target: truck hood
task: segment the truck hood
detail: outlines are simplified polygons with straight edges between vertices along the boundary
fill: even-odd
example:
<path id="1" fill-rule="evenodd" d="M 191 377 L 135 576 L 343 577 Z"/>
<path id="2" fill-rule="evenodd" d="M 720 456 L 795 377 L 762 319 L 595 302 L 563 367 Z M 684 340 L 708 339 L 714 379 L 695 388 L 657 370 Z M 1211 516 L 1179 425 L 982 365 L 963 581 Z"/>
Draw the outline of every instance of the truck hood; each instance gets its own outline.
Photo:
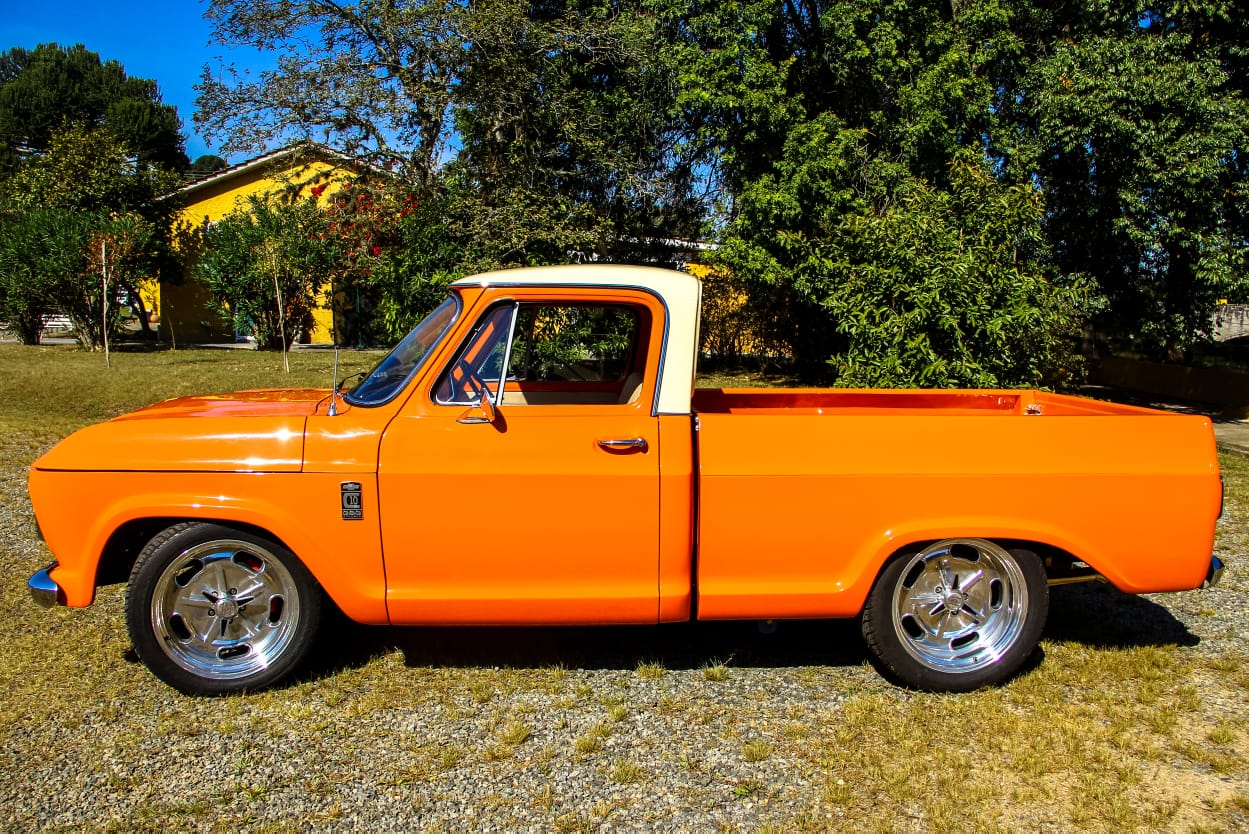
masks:
<path id="1" fill-rule="evenodd" d="M 277 389 L 177 398 L 158 403 L 81 430 L 69 436 L 34 463 L 35 469 L 68 471 L 293 472 L 302 469 L 305 422 L 321 401 L 330 395 L 328 389 Z"/>

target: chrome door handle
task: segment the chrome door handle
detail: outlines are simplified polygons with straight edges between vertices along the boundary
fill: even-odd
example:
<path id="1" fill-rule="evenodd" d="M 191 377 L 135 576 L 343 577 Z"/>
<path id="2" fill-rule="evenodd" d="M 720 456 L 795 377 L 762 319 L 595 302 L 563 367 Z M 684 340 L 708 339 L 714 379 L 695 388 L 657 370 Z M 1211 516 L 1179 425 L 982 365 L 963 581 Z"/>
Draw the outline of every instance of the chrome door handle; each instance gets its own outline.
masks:
<path id="1" fill-rule="evenodd" d="M 638 437 L 625 439 L 605 439 L 597 441 L 599 446 L 611 451 L 617 451 L 636 450 L 644 452 L 648 450 L 648 443 L 644 438 Z"/>

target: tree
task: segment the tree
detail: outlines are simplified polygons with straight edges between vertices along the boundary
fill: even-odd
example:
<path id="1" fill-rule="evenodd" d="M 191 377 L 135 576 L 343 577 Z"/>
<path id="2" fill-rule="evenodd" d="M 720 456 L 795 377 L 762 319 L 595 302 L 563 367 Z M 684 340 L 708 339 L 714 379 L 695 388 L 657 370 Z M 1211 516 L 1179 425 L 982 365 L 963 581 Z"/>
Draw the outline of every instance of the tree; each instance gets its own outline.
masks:
<path id="1" fill-rule="evenodd" d="M 44 152 L 27 162 L 0 187 L 0 196 L 10 204 L 20 208 L 50 205 L 87 212 L 106 211 L 136 211 L 154 221 L 166 220 L 172 215 L 173 205 L 159 199 L 179 183 L 179 177 L 170 171 L 136 161 L 128 152 L 123 142 L 106 131 L 92 129 L 84 124 L 72 124 L 51 137 Z"/>
<path id="2" fill-rule="evenodd" d="M 327 0 L 212 0 L 205 14 L 213 26 L 214 40 L 224 45 L 249 47 L 277 53 L 277 66 L 254 79 L 227 66 L 215 73 L 206 66 L 198 88 L 196 124 L 226 152 L 248 151 L 294 139 L 318 139 L 381 167 L 396 168 L 411 182 L 422 185 L 431 182 L 451 138 L 450 101 L 463 59 L 463 20 L 476 5 L 434 0 L 398 4 L 385 0 L 360 0 L 344 3 Z"/>
<path id="3" fill-rule="evenodd" d="M 1245 275 L 1246 213 L 1246 81 L 1242 18 L 1230 3 L 1028 2 L 1009 0 L 963 3 L 807 0 L 793 3 L 699 4 L 692 16 L 680 1 L 669 10 L 682 22 L 684 73 L 678 96 L 690 123 L 691 143 L 727 199 L 726 252 L 769 250 L 780 267 L 741 273 L 766 315 L 784 310 L 794 349 L 801 360 L 840 352 L 837 331 L 784 250 L 829 238 L 850 217 L 870 224 L 927 188 L 953 196 L 952 210 L 978 215 L 953 190 L 954 160 L 979 156 L 1007 193 L 1018 187 L 1038 189 L 1046 243 L 1035 262 L 1056 286 L 1089 286 L 1108 300 L 1095 318 L 1115 346 L 1177 356 L 1206 333 L 1217 298 L 1249 296 Z M 838 150 L 822 155 L 819 140 Z"/>
<path id="4" fill-rule="evenodd" d="M 1085 283 L 1047 276 L 1041 196 L 1028 185 L 1003 186 L 983 161 L 967 155 L 952 162 L 948 188 L 939 189 L 914 176 L 897 183 L 886 199 L 849 212 L 841 208 L 854 198 L 845 192 L 773 236 L 766 232 L 768 216 L 779 205 L 799 205 L 795 182 L 802 188 L 837 189 L 840 170 L 853 152 L 817 132 L 804 149 L 790 153 L 802 161 L 783 164 L 775 180 L 751 185 L 740 200 L 740 214 L 718 259 L 739 275 L 750 274 L 765 285 L 756 291 L 756 304 L 771 302 L 768 335 L 790 345 L 810 373 L 849 387 L 1003 387 L 1063 384 L 1079 373 L 1078 341 L 1083 321 L 1096 305 Z"/>
<path id="5" fill-rule="evenodd" d="M 68 309 L 80 341 L 94 348 L 102 346 L 108 359 L 108 335 L 117 329 L 119 289 L 123 289 L 131 299 L 138 299 L 137 283 L 147 275 L 151 262 L 150 248 L 157 233 L 152 225 L 135 212 L 102 215 L 92 225 L 86 247 L 88 268 L 81 281 L 75 282 L 76 292 Z"/>
<path id="6" fill-rule="evenodd" d="M 328 221 L 326 213 L 319 209 L 313 199 L 289 203 L 252 196 L 247 204 L 204 230 L 204 250 L 194 269 L 241 332 L 252 333 L 262 348 L 286 350 L 310 323 L 312 311 L 324 292 L 333 262 L 331 245 L 327 243 Z"/>
<path id="7" fill-rule="evenodd" d="M 1044 208 L 1026 180 L 1000 182 L 985 158 L 982 138 L 991 131 L 994 87 L 982 68 L 981 41 L 967 38 L 946 3 L 814 2 L 713 4 L 688 22 L 680 102 L 695 118 L 699 149 L 730 200 L 722 250 L 717 257 L 750 290 L 762 335 L 790 350 L 805 374 L 851 385 L 1033 384 L 1060 381 L 1042 373 L 1066 364 L 1049 362 L 1077 332 L 1082 308 L 1063 286 L 1072 283 L 1062 276 L 1045 277 L 1048 252 L 1041 239 Z M 1045 349 L 1030 361 L 1005 343 L 1011 338 Z"/>
<path id="8" fill-rule="evenodd" d="M 463 241 L 453 230 L 452 212 L 459 203 L 447 195 L 426 193 L 422 198 L 391 177 L 362 175 L 329 197 L 325 242 L 333 257 L 327 275 L 340 312 L 336 318 L 335 339 L 342 344 L 392 343 L 401 338 L 445 298 L 448 284 L 466 273 L 462 266 L 470 259 Z"/>
<path id="9" fill-rule="evenodd" d="M 1014 107 L 1023 126 L 1008 158 L 1013 168 L 1031 173 L 1042 186 L 1050 211 L 1047 224 L 1059 270 L 1090 273 L 1110 301 L 1098 323 L 1115 346 L 1159 357 L 1179 358 L 1210 334 L 1212 315 L 1218 298 L 1249 298 L 1249 182 L 1245 154 L 1249 144 L 1249 110 L 1243 65 L 1243 44 L 1234 50 L 1212 38 L 1217 23 L 1228 24 L 1231 7 L 1214 4 L 1167 4 L 1142 12 L 1128 3 L 1101 18 L 1085 19 L 1030 63 L 1024 82 L 1030 94 Z"/>
<path id="10" fill-rule="evenodd" d="M 201 82 L 197 123 L 227 150 L 254 150 L 269 142 L 314 137 L 397 174 L 410 192 L 423 201 L 456 199 L 460 233 L 471 240 L 480 265 L 565 262 L 572 253 L 638 261 L 653 256 L 663 238 L 697 234 L 703 208 L 689 192 L 696 177 L 674 149 L 679 140 L 670 93 L 676 74 L 673 55 L 655 47 L 665 36 L 643 3 L 613 3 L 606 0 L 509 0 L 487 4 L 426 1 L 398 5 L 384 0 L 265 2 L 213 0 L 208 13 L 219 42 L 278 51 L 278 67 L 253 80 L 227 68 L 216 75 L 207 68 Z M 316 33 L 318 49 L 306 49 L 309 34 Z"/>
<path id="11" fill-rule="evenodd" d="M 887 381 L 1059 383 L 1071 367 L 1063 355 L 1080 319 L 1091 316 L 1113 346 L 1174 357 L 1205 336 L 1218 298 L 1249 298 L 1249 108 L 1249 72 L 1243 15 L 1229 0 L 1194 3 L 1105 0 L 939 2 L 935 0 L 630 0 L 503 0 L 487 3 L 297 0 L 212 0 L 209 14 L 221 42 L 280 51 L 278 67 L 258 78 L 204 74 L 200 122 L 236 150 L 291 136 L 318 137 L 399 173 L 408 196 L 440 213 L 401 223 L 405 235 L 430 234 L 443 261 L 422 260 L 423 275 L 447 275 L 493 265 L 550 263 L 578 255 L 607 260 L 664 260 L 665 238 L 717 235 L 727 283 L 746 289 L 767 344 L 785 346 L 811 375 Z M 393 298 L 405 298 L 403 280 L 385 254 L 370 266 L 370 280 Z M 1029 364 L 997 339 L 1007 321 L 1041 353 Z M 868 304 L 891 298 L 869 323 L 839 305 L 843 293 Z M 887 321 L 928 346 L 883 338 Z M 917 307 L 920 287 L 934 290 L 931 315 Z M 966 312 L 945 306 L 948 297 L 978 306 Z M 904 326 L 891 317 L 910 309 Z"/>
<path id="12" fill-rule="evenodd" d="M 192 162 L 187 172 L 194 177 L 205 177 L 223 170 L 229 167 L 226 161 L 221 157 L 214 155 L 201 155 Z"/>
<path id="13" fill-rule="evenodd" d="M 109 132 L 141 166 L 160 166 L 177 172 L 188 166 L 176 108 L 162 103 L 156 81 L 128 76 L 117 61 L 101 61 L 100 56 L 80 45 L 65 48 L 49 42 L 30 50 L 18 47 L 0 54 L 0 177 L 14 172 L 22 161 L 45 153 L 54 138 L 66 125 L 80 125 Z"/>
<path id="14" fill-rule="evenodd" d="M 28 235 L 24 223 L 14 225 L 15 258 L 6 277 L 11 305 L 19 302 L 32 310 L 64 312 L 73 319 L 80 343 L 91 348 L 103 347 L 106 329 L 118 325 L 112 312 L 102 323 L 103 300 L 98 298 L 100 275 L 87 266 L 98 254 L 92 238 L 115 240 L 114 256 L 123 245 L 128 249 L 121 261 L 111 261 L 113 285 L 140 303 L 139 282 L 171 266 L 166 239 L 175 206 L 157 197 L 178 182 L 176 174 L 132 160 L 121 141 L 105 131 L 77 125 L 52 136 L 44 153 L 26 162 L 0 189 L 0 196 L 17 215 L 33 214 L 45 243 L 61 253 L 49 260 L 38 250 L 39 242 Z M 21 281 L 18 274 L 34 275 L 21 268 L 23 258 L 48 270 L 56 263 L 63 273 L 41 280 Z M 78 246 L 79 253 L 71 258 L 67 253 L 70 246 Z M 141 310 L 140 318 L 146 330 L 148 321 Z"/>
<path id="15" fill-rule="evenodd" d="M 644 261 L 667 259 L 670 238 L 693 239 L 700 234 L 704 208 L 696 196 L 694 167 L 678 151 L 684 126 L 675 111 L 672 93 L 679 73 L 675 52 L 662 47 L 670 38 L 661 19 L 640 3 L 613 3 L 602 0 L 545 0 L 538 2 L 483 5 L 473 19 L 473 38 L 456 95 L 456 122 L 462 145 L 455 172 L 472 185 L 471 238 L 481 242 L 493 261 L 504 264 L 565 262 L 573 251 L 607 260 Z"/>
<path id="16" fill-rule="evenodd" d="M 34 207 L 26 210 L 0 212 L 0 316 L 14 325 L 23 345 L 39 344 L 45 314 L 64 310 L 63 303 L 73 285 L 85 270 L 90 218 L 77 211 L 45 207 Z"/>

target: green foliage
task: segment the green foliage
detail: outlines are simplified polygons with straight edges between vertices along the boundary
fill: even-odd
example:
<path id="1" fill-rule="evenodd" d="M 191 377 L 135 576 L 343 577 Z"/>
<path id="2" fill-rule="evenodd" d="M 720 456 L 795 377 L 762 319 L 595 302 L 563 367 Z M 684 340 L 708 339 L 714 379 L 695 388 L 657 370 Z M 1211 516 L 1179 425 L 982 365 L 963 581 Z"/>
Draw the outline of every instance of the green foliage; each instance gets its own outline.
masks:
<path id="1" fill-rule="evenodd" d="M 106 132 L 75 125 L 51 137 L 46 152 L 28 161 L 0 188 L 11 215 L 0 228 L 0 246 L 7 254 L 0 262 L 0 280 L 5 286 L 6 309 L 27 343 L 37 340 L 33 316 L 56 311 L 70 316 L 81 344 L 92 349 L 103 345 L 105 329 L 117 329 L 118 290 L 136 299 L 139 281 L 157 274 L 168 258 L 164 235 L 174 206 L 155 198 L 174 183 L 174 175 L 130 160 L 120 140 Z M 102 295 L 105 280 L 109 285 L 107 316 Z"/>
<path id="2" fill-rule="evenodd" d="M 29 161 L 3 184 L 3 196 L 10 205 L 25 209 L 41 206 L 53 206 L 87 212 L 110 211 L 139 211 L 150 219 L 167 222 L 173 207 L 156 200 L 177 185 L 178 177 L 168 171 L 132 161 L 122 141 L 111 134 L 79 123 L 70 125 L 50 138 L 45 152 Z"/>
<path id="3" fill-rule="evenodd" d="M 782 167 L 775 179 L 755 184 L 740 201 L 741 214 L 720 257 L 737 274 L 751 274 L 768 283 L 755 294 L 758 303 L 771 304 L 760 320 L 775 322 L 771 335 L 789 344 L 812 375 L 831 376 L 840 387 L 999 387 L 1063 383 L 1078 373 L 1077 342 L 1081 324 L 1093 303 L 1083 281 L 1054 281 L 1045 275 L 1041 200 L 1030 186 L 1002 186 L 984 163 L 963 157 L 950 166 L 948 191 L 911 177 L 896 185 L 879 203 L 837 211 L 837 204 L 855 203 L 847 192 L 806 214 L 795 191 L 810 187 L 837 193 L 836 177 L 846 170 L 846 152 L 820 130 L 799 168 Z M 789 227 L 774 236 L 750 233 L 778 214 L 789 217 Z"/>
<path id="4" fill-rule="evenodd" d="M 573 251 L 619 260 L 644 260 L 666 250 L 663 238 L 697 235 L 703 208 L 692 195 L 694 171 L 675 150 L 681 125 L 670 100 L 676 72 L 675 55 L 655 46 L 666 37 L 644 4 L 581 0 L 395 4 L 373 0 L 342 4 L 308 0 L 273 5 L 240 0 L 213 0 L 207 13 L 221 42 L 254 46 L 280 54 L 278 69 L 255 79 L 231 73 L 205 72 L 199 87 L 197 123 L 226 149 L 251 151 L 292 136 L 325 135 L 336 147 L 394 172 L 422 202 L 455 200 L 450 209 L 468 261 L 453 268 L 566 262 Z M 307 50 L 309 32 L 319 33 L 317 51 Z"/>
<path id="5" fill-rule="evenodd" d="M 0 212 L 0 316 L 13 324 L 23 344 L 39 344 L 43 315 L 61 310 L 66 297 L 73 295 L 73 286 L 86 268 L 91 219 L 78 212 L 54 207 L 35 207 L 27 210 Z"/>
<path id="6" fill-rule="evenodd" d="M 670 94 L 679 73 L 675 52 L 656 47 L 669 37 L 661 20 L 639 3 L 611 3 L 600 0 L 550 0 L 546 2 L 485 4 L 473 18 L 473 49 L 456 94 L 454 113 L 463 148 L 457 159 L 459 174 L 473 186 L 466 194 L 477 204 L 470 211 L 469 237 L 482 245 L 486 258 L 501 264 L 564 263 L 572 250 L 611 260 L 640 261 L 667 255 L 663 239 L 698 237 L 703 210 L 693 193 L 695 175 L 687 160 L 675 152 L 683 128 Z"/>
<path id="7" fill-rule="evenodd" d="M 791 351 L 806 372 L 856 384 L 1061 384 L 1076 367 L 1068 353 L 1082 324 L 1094 325 L 1099 344 L 1179 357 L 1207 336 L 1216 300 L 1249 300 L 1249 111 L 1249 32 L 1240 8 L 1226 0 L 1150 4 L 1125 0 L 939 2 L 935 0 L 745 0 L 501 0 L 492 4 L 212 0 L 208 15 L 221 42 L 275 51 L 279 66 L 256 78 L 204 74 L 199 123 L 233 151 L 295 136 L 324 135 L 337 147 L 396 172 L 414 212 L 362 223 L 380 235 L 337 273 L 338 285 L 381 318 L 392 339 L 451 277 L 485 267 L 562 262 L 580 254 L 610 261 L 665 261 L 669 238 L 718 237 L 723 288 L 750 296 L 750 338 L 717 342 Z"/>
<path id="8" fill-rule="evenodd" d="M 188 170 L 189 174 L 199 177 L 210 175 L 223 170 L 229 167 L 227 161 L 220 157 L 215 155 L 201 155 L 192 162 Z"/>
<path id="9" fill-rule="evenodd" d="M 621 308 L 605 307 L 522 307 L 518 316 L 509 372 L 518 379 L 533 381 L 576 380 L 618 380 L 627 368 L 628 352 L 639 326 L 636 313 Z"/>
<path id="10" fill-rule="evenodd" d="M 155 81 L 128 77 L 116 61 L 105 62 L 81 46 L 66 48 L 46 43 L 33 50 L 14 48 L 0 55 L 0 205 L 12 214 L 0 231 L 7 256 L 0 278 L 5 287 L 5 308 L 26 341 L 37 339 L 34 311 L 68 313 L 84 347 L 102 345 L 106 331 L 116 329 L 117 295 L 123 292 L 136 300 L 138 282 L 173 267 L 167 240 L 175 203 L 161 197 L 173 189 L 187 163 L 176 110 L 161 103 Z"/>
<path id="11" fill-rule="evenodd" d="M 312 311 L 324 291 L 333 261 L 331 244 L 327 243 L 328 217 L 311 199 L 287 204 L 251 197 L 248 204 L 203 231 L 205 248 L 194 268 L 197 278 L 202 279 L 240 332 L 252 333 L 261 347 L 272 349 L 293 343 L 310 323 Z"/>
<path id="12" fill-rule="evenodd" d="M 1207 332 L 1216 299 L 1246 296 L 1246 54 L 1242 21 L 1228 4 L 867 2 L 673 4 L 666 12 L 682 22 L 684 66 L 678 100 L 691 113 L 692 147 L 731 197 L 722 260 L 757 302 L 755 327 L 788 346 L 809 371 L 831 356 L 842 380 L 1059 382 L 1069 364 L 1047 346 L 1031 366 L 999 353 L 991 366 L 971 346 L 997 343 L 995 328 L 984 330 L 963 315 L 951 321 L 943 301 L 953 284 L 938 275 L 968 272 L 963 300 L 1002 306 L 993 315 L 1014 322 L 1029 304 L 1054 350 L 1090 314 L 1111 342 L 1151 353 L 1181 353 Z M 908 303 L 888 298 L 890 311 L 914 310 L 906 325 L 855 346 L 844 320 L 829 318 L 851 286 L 854 301 L 879 305 L 906 274 Z M 1000 284 L 1000 251 L 1019 251 L 1018 276 L 1050 276 L 1034 290 L 983 294 L 976 284 Z M 946 242 L 983 220 L 1000 248 L 969 247 L 958 259 Z M 999 214 L 994 202 L 1037 189 L 1043 198 L 1028 221 Z M 953 174 L 976 158 L 997 187 L 967 189 Z M 913 343 L 918 319 L 961 333 Z M 862 311 L 866 326 L 885 326 L 876 306 Z M 950 285 L 937 297 L 924 292 L 933 281 Z"/>
<path id="13" fill-rule="evenodd" d="M 450 97 L 467 54 L 464 21 L 477 4 L 423 2 L 398 4 L 385 0 L 360 0 L 344 3 L 316 0 L 256 3 L 251 0 L 211 0 L 205 13 L 217 41 L 232 46 L 247 46 L 277 54 L 277 69 L 255 77 L 227 69 L 205 68 L 198 89 L 196 125 L 225 152 L 250 152 L 297 137 L 324 133 L 331 144 L 381 166 L 398 168 L 407 180 L 422 187 L 433 180 L 450 135 Z"/>
<path id="14" fill-rule="evenodd" d="M 85 243 L 87 266 L 78 280 L 72 282 L 60 298 L 61 307 L 69 314 L 80 342 L 93 350 L 104 345 L 106 332 L 115 332 L 119 327 L 119 290 L 124 290 L 129 297 L 137 298 L 139 281 L 151 273 L 153 262 L 152 251 L 158 233 L 152 225 L 136 212 L 101 214 L 91 219 L 89 239 Z"/>
<path id="15" fill-rule="evenodd" d="M 386 343 L 397 341 L 446 298 L 448 284 L 469 273 L 467 249 L 464 240 L 453 232 L 450 216 L 452 201 L 445 196 L 432 195 L 423 201 L 410 196 L 398 211 L 389 243 L 364 283 L 375 302 L 376 318 L 371 340 Z"/>
<path id="16" fill-rule="evenodd" d="M 14 323 L 24 344 L 38 344 L 44 314 L 55 313 L 68 314 L 81 345 L 94 350 L 103 346 L 105 329 L 114 334 L 120 329 L 118 296 L 123 293 L 135 297 L 139 280 L 150 273 L 155 230 L 150 223 L 136 213 L 88 213 L 56 206 L 6 212 L 0 218 L 0 314 Z"/>
<path id="17" fill-rule="evenodd" d="M 326 198 L 325 228 L 320 239 L 327 253 L 327 277 L 337 302 L 335 336 L 337 343 L 357 346 L 395 342 L 445 299 L 447 284 L 464 274 L 465 248 L 451 230 L 454 201 L 432 191 L 422 198 L 391 177 L 364 174 Z M 312 188 L 313 196 L 322 197 L 323 186 Z"/>
<path id="18" fill-rule="evenodd" d="M 14 172 L 22 161 L 46 152 L 54 138 L 67 125 L 83 125 L 90 129 L 103 129 L 120 142 L 128 154 L 140 163 L 181 171 L 187 164 L 180 122 L 174 107 L 162 104 L 156 81 L 127 76 L 119 62 L 105 61 L 81 45 L 65 48 L 49 42 L 31 50 L 16 47 L 0 54 L 0 176 Z"/>
<path id="19" fill-rule="evenodd" d="M 1042 183 L 1050 210 L 1048 224 L 1059 269 L 1086 271 L 1094 275 L 1109 301 L 1103 323 L 1121 346 L 1156 356 L 1181 356 L 1210 332 L 1212 308 L 1219 298 L 1249 299 L 1246 253 L 1249 201 L 1243 156 L 1249 144 L 1249 102 L 1229 85 L 1232 79 L 1217 50 L 1204 41 L 1209 35 L 1175 28 L 1184 20 L 1156 14 L 1150 26 L 1121 33 L 1098 26 L 1078 40 L 1061 42 L 1032 65 L 1026 82 L 1034 95 L 1026 112 L 1036 131 L 1015 150 Z"/>

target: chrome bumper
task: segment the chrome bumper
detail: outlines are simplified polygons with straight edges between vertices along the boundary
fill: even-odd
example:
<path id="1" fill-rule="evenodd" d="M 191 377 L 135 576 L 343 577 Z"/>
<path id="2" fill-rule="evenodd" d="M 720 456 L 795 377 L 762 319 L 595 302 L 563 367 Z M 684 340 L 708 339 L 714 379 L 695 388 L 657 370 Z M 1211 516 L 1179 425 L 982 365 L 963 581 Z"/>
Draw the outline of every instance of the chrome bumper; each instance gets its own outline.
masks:
<path id="1" fill-rule="evenodd" d="M 28 581 L 28 588 L 34 601 L 40 606 L 51 608 L 61 603 L 62 597 L 61 590 L 55 581 L 50 578 L 50 571 L 57 566 L 54 562 L 36 573 Z"/>
<path id="2" fill-rule="evenodd" d="M 1212 556 L 1210 568 L 1202 587 L 1207 588 L 1218 584 L 1221 579 L 1224 569 L 1224 563 L 1216 556 Z"/>

